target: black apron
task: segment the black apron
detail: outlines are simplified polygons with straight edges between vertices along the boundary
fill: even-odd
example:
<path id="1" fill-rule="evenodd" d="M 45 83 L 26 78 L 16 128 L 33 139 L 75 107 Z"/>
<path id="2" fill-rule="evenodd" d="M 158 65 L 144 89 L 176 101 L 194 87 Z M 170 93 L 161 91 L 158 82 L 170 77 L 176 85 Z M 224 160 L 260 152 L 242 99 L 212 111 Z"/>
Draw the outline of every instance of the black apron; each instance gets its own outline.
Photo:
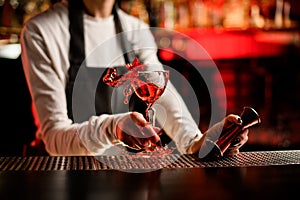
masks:
<path id="1" fill-rule="evenodd" d="M 85 57 L 83 21 L 84 7 L 83 2 L 80 0 L 78 1 L 69 1 L 69 15 L 70 25 L 69 29 L 70 33 L 70 42 L 69 61 L 70 65 L 69 72 L 69 78 L 67 83 L 66 92 L 68 116 L 73 122 L 78 123 L 88 120 L 90 116 L 105 114 L 113 114 L 131 111 L 137 111 L 145 115 L 146 104 L 142 101 L 133 93 L 129 98 L 129 105 L 123 103 L 124 97 L 123 91 L 125 86 L 121 86 L 117 88 L 111 87 L 105 84 L 102 79 L 108 68 L 94 68 L 86 66 Z M 129 42 L 123 33 L 121 35 L 121 46 L 124 53 L 124 59 L 126 63 L 131 63 L 135 57 L 135 55 Z M 116 34 L 123 32 L 121 23 L 117 11 L 117 5 L 115 5 L 113 9 L 114 20 L 116 29 Z M 120 74 L 126 73 L 128 69 L 124 66 L 114 66 Z"/>
<path id="2" fill-rule="evenodd" d="M 145 111 L 147 106 L 143 101 L 138 98 L 134 92 L 129 98 L 129 104 L 124 104 L 124 93 L 123 95 L 125 85 L 115 88 L 106 85 L 102 80 L 103 76 L 107 70 L 107 68 L 95 68 L 87 67 L 85 61 L 83 18 L 84 6 L 82 0 L 76 1 L 69 1 L 70 37 L 70 48 L 69 63 L 70 61 L 69 77 L 66 89 L 67 107 L 69 118 L 73 120 L 73 122 L 78 123 L 88 120 L 90 116 L 105 114 L 113 114 L 122 113 L 130 111 L 136 111 L 143 114 L 146 117 Z M 132 63 L 132 62 L 136 56 L 133 51 L 131 43 L 127 39 L 125 34 L 123 34 L 122 26 L 117 11 L 117 5 L 115 4 L 112 11 L 114 16 L 114 20 L 116 29 L 116 34 L 122 33 L 120 39 L 122 49 L 124 53 L 123 55 L 126 63 Z M 163 145 L 168 144 L 172 141 L 164 131 L 163 131 L 160 137 Z M 126 66 L 121 66 L 115 67 L 120 74 L 128 72 Z M 137 152 L 136 150 L 126 148 L 128 151 Z"/>

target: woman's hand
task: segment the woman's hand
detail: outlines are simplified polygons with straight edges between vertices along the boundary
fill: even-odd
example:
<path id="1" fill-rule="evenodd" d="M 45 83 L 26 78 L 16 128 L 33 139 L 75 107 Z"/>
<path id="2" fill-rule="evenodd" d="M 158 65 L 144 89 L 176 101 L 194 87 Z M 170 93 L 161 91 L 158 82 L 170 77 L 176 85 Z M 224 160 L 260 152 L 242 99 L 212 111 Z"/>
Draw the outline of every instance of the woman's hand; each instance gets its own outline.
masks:
<path id="1" fill-rule="evenodd" d="M 143 115 L 137 112 L 131 112 L 117 122 L 116 133 L 117 138 L 130 148 L 137 150 L 141 150 L 152 151 L 157 147 L 159 147 L 160 143 L 160 139 L 159 135 L 160 135 L 162 131 L 160 128 L 151 126 L 152 125 L 148 122 L 147 122 Z"/>
<path id="2" fill-rule="evenodd" d="M 231 144 L 231 146 L 226 150 L 224 154 L 230 156 L 232 156 L 238 154 L 239 152 L 240 147 L 242 147 L 248 140 L 248 129 L 246 129 L 238 135 Z M 241 118 L 237 115 L 229 114 L 225 119 L 224 125 L 224 129 L 228 128 L 229 127 L 233 124 L 242 124 L 242 122 Z"/>
<path id="3" fill-rule="evenodd" d="M 223 121 L 213 127 L 207 131 L 200 137 L 195 140 L 194 141 L 189 148 L 187 152 L 187 153 L 198 154 L 200 150 L 203 151 L 202 155 L 204 156 L 208 155 L 208 151 L 212 150 L 211 146 L 209 147 L 205 147 L 206 143 L 205 142 L 207 139 L 211 141 L 216 142 L 220 135 L 220 130 L 228 128 L 234 124 L 242 124 L 242 120 L 241 119 L 238 115 L 231 114 L 227 116 L 226 116 Z M 248 141 L 248 129 L 245 129 L 237 136 L 230 146 L 224 153 L 224 155 L 231 156 L 235 155 L 239 153 L 239 149 Z"/>

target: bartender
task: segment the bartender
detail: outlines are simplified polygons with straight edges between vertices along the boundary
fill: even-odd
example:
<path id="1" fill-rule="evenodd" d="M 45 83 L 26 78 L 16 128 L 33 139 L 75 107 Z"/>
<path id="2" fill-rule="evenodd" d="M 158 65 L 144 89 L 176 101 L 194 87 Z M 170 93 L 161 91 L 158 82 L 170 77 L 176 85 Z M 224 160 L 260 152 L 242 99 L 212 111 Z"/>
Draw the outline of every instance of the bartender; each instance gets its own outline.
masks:
<path id="1" fill-rule="evenodd" d="M 24 26 L 21 33 L 22 61 L 31 96 L 38 129 L 36 135 L 37 139 L 42 141 L 48 154 L 53 155 L 102 155 L 109 149 L 119 145 L 128 147 L 137 150 L 153 149 L 160 145 L 160 139 L 161 129 L 175 144 L 178 151 L 182 153 L 189 153 L 198 154 L 205 138 L 214 138 L 220 131 L 233 123 L 241 124 L 239 116 L 232 114 L 228 115 L 221 121 L 203 133 L 198 128 L 181 97 L 170 81 L 164 93 L 156 103 L 165 109 L 165 113 L 157 112 L 155 117 L 160 127 L 155 127 L 149 124 L 141 112 L 143 105 L 133 99 L 126 110 L 123 105 L 119 111 L 112 108 L 111 102 L 115 102 L 114 89 L 110 88 L 98 91 L 100 98 L 95 103 L 95 90 L 101 75 L 106 72 L 107 67 L 117 67 L 122 71 L 126 64 L 132 62 L 132 57 L 137 57 L 141 63 L 145 64 L 147 70 L 162 70 L 163 68 L 157 57 L 157 50 L 154 39 L 147 24 L 134 17 L 129 15 L 119 8 L 114 0 L 74 0 L 55 3 L 46 11 L 30 19 Z M 241 146 L 245 144 L 248 138 L 248 130 L 246 129 L 237 137 L 236 144 L 227 149 L 226 155 L 237 155 Z"/>

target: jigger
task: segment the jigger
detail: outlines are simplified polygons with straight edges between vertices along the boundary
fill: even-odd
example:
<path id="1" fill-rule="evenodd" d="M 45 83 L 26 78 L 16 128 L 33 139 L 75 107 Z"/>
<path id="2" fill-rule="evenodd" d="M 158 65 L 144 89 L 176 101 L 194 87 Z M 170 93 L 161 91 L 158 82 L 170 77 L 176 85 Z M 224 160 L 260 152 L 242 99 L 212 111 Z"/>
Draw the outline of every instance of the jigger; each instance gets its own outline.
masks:
<path id="1" fill-rule="evenodd" d="M 206 139 L 206 150 L 204 151 L 212 150 L 205 156 L 208 157 L 212 157 L 210 156 L 218 157 L 222 157 L 224 153 L 233 143 L 233 142 L 244 130 L 262 122 L 258 114 L 253 108 L 249 107 L 244 107 L 242 112 L 240 115 L 242 122 L 242 124 L 233 124 L 229 127 L 224 129 L 221 133 L 219 138 L 215 141 L 209 140 L 211 139 Z M 202 153 L 202 156 L 204 152 L 200 152 L 199 152 L 199 156 Z"/>

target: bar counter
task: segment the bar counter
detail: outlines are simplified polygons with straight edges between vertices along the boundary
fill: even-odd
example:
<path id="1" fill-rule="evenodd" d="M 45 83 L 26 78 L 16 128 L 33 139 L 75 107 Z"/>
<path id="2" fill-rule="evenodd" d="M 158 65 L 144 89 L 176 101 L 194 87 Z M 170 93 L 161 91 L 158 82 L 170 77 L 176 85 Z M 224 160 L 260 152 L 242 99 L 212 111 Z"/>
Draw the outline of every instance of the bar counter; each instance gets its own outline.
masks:
<path id="1" fill-rule="evenodd" d="M 51 157 L 47 156 L 27 157 L 0 157 L 0 199 L 41 199 L 45 200 L 72 199 L 135 199 L 139 200 L 148 199 L 243 199 L 277 199 L 281 198 L 288 199 L 295 198 L 299 195 L 300 175 L 300 150 L 272 151 L 242 152 L 236 156 L 212 160 L 201 160 L 192 155 L 185 155 L 171 154 L 162 158 L 142 157 L 110 156 L 85 157 L 81 156 Z"/>

